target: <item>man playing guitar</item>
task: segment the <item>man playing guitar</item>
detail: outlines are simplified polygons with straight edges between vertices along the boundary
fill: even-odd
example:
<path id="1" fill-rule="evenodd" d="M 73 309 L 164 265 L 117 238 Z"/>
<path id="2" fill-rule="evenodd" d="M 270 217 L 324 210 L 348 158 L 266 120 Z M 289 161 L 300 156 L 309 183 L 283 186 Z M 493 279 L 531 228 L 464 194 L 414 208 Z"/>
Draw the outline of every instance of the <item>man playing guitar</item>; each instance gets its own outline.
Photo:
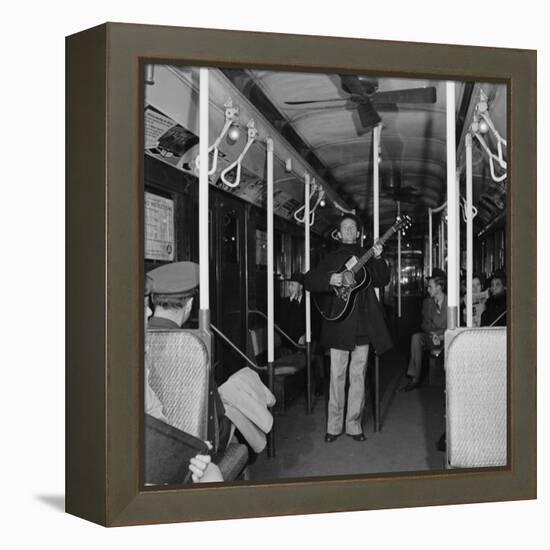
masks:
<path id="1" fill-rule="evenodd" d="M 340 218 L 338 236 L 341 242 L 339 247 L 325 256 L 316 268 L 305 274 L 305 288 L 311 292 L 324 294 L 315 296 L 316 299 L 323 298 L 323 310 L 330 313 L 324 316 L 321 334 L 321 345 L 330 349 L 331 363 L 330 386 L 327 429 L 325 439 L 327 443 L 333 442 L 343 431 L 356 441 L 366 441 L 362 430 L 361 419 L 364 403 L 364 383 L 369 347 L 371 343 L 379 355 L 390 349 L 393 345 L 384 320 L 383 311 L 374 291 L 374 287 L 383 287 L 389 282 L 390 276 L 388 267 L 382 256 L 382 244 L 377 244 L 372 248 L 373 256 L 365 265 L 371 284 L 358 287 L 354 298 L 346 312 L 335 314 L 342 301 L 334 290 L 349 286 L 350 281 L 346 279 L 351 269 L 350 257 L 361 258 L 365 252 L 357 242 L 360 235 L 360 222 L 354 215 L 347 214 Z M 344 426 L 345 387 L 348 362 L 350 380 L 347 404 L 347 413 Z M 346 266 L 342 272 L 342 265 Z"/>

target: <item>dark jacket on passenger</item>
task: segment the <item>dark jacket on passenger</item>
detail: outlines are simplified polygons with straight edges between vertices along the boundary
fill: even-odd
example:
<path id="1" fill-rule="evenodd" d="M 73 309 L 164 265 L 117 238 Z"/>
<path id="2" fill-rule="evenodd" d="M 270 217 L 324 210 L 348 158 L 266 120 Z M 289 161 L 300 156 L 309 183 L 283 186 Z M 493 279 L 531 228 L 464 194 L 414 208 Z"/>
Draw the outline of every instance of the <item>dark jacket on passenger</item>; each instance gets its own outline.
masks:
<path id="1" fill-rule="evenodd" d="M 489 326 L 506 327 L 506 293 L 498 296 L 490 296 L 485 303 L 485 309 L 482 313 L 481 318 L 481 326 Z"/>
<path id="2" fill-rule="evenodd" d="M 434 332 L 441 336 L 445 331 L 447 327 L 447 298 L 446 294 L 440 308 L 438 308 L 435 299 L 428 297 L 424 300 L 422 308 L 422 319 L 421 328 L 423 332 L 428 333 Z"/>
<path id="3" fill-rule="evenodd" d="M 372 283 L 368 288 L 360 290 L 356 295 L 355 306 L 347 318 L 334 321 L 323 320 L 321 332 L 321 343 L 324 347 L 352 351 L 356 345 L 372 344 L 379 356 L 393 347 L 390 335 L 385 323 L 383 311 L 374 291 L 374 287 L 384 287 L 390 280 L 389 268 L 383 259 L 370 259 L 366 266 L 372 278 Z M 352 254 L 359 257 L 365 252 L 359 245 L 343 244 L 337 249 L 322 259 L 317 267 L 305 274 L 305 288 L 313 293 L 319 293 L 313 297 L 319 300 L 324 300 L 324 309 L 329 311 L 335 301 L 339 301 L 329 284 L 331 273 L 340 272 L 343 264 Z"/>

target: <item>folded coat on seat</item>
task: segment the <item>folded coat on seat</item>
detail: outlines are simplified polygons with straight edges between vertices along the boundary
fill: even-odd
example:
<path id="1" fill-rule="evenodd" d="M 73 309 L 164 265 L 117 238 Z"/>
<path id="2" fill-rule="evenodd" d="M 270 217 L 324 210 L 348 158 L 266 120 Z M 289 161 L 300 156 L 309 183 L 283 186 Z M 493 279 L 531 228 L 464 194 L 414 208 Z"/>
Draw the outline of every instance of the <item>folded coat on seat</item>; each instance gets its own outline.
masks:
<path id="1" fill-rule="evenodd" d="M 230 377 L 224 384 L 219 387 L 219 392 L 226 409 L 226 415 L 236 426 L 256 453 L 261 452 L 266 444 L 266 435 L 271 430 L 273 423 L 273 418 L 268 408 L 274 405 L 276 400 L 273 394 L 261 381 L 258 374 L 246 366 Z"/>

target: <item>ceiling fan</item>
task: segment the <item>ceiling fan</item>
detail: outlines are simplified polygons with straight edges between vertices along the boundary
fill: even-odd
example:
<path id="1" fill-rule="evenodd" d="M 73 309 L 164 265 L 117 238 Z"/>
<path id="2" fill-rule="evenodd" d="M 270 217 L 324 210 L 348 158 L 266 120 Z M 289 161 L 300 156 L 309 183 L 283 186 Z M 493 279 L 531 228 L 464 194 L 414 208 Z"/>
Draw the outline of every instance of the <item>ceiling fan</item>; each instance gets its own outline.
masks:
<path id="1" fill-rule="evenodd" d="M 285 101 L 286 105 L 304 105 L 320 103 L 346 102 L 348 106 L 357 110 L 361 126 L 357 131 L 360 135 L 365 133 L 382 121 L 377 111 L 393 112 L 398 111 L 398 104 L 427 104 L 436 102 L 436 87 L 415 88 L 378 92 L 379 83 L 377 78 L 373 77 L 350 75 L 339 75 L 342 90 L 350 95 L 346 98 L 335 98 L 292 101 Z"/>

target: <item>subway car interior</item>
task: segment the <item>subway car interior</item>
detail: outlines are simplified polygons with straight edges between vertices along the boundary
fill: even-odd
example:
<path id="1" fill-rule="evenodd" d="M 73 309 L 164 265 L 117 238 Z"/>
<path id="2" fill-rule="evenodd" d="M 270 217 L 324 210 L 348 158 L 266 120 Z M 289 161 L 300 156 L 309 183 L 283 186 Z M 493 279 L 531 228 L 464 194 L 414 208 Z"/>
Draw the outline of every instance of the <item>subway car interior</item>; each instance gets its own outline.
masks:
<path id="1" fill-rule="evenodd" d="M 422 76 L 280 71 L 262 69 L 145 64 L 143 70 L 144 274 L 153 281 L 149 317 L 159 302 L 156 275 L 166 266 L 188 261 L 198 265 L 198 283 L 187 319 L 175 330 L 146 328 L 148 366 L 144 374 L 164 408 L 163 418 L 172 436 L 187 433 L 214 446 L 211 460 L 219 465 L 223 482 L 246 483 L 271 480 L 507 466 L 506 276 L 507 84 L 500 82 L 430 80 Z M 382 261 L 387 274 L 374 295 L 392 344 L 378 353 L 370 335 L 359 413 L 360 433 L 332 433 L 326 422 L 335 396 L 332 347 L 320 336 L 354 315 L 363 302 L 359 295 L 375 284 L 371 266 Z M 341 274 L 341 294 L 331 282 L 323 294 L 307 282 L 345 242 L 344 218 L 356 224 L 354 240 L 369 258 L 357 255 L 333 273 Z M 162 428 L 153 439 L 145 422 L 145 485 L 185 484 L 182 476 L 162 477 L 163 465 L 175 459 L 163 457 Z M 211 393 L 219 391 L 230 426 L 228 436 L 221 435 L 223 421 L 212 413 Z M 434 304 L 445 327 L 437 334 L 425 327 L 428 304 Z M 344 416 L 351 410 L 354 380 L 345 364 Z M 415 333 L 430 339 L 420 350 L 418 369 L 410 375 Z M 346 304 L 336 320 L 321 304 L 328 295 Z M 489 311 L 496 299 L 503 308 L 490 318 Z M 253 411 L 259 390 L 264 411 Z M 284 317 L 285 306 L 301 305 Z M 372 283 L 358 284 L 362 272 Z"/>

